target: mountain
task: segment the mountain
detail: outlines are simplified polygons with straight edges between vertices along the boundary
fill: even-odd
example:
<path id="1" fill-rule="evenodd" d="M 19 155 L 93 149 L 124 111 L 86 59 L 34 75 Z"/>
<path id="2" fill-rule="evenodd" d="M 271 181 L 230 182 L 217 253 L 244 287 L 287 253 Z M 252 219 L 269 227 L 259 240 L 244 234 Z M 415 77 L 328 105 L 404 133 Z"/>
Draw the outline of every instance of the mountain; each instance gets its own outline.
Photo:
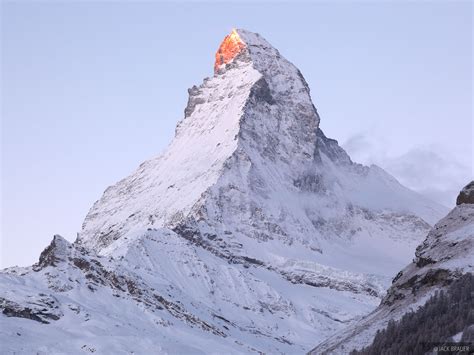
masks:
<path id="1" fill-rule="evenodd" d="M 377 331 L 386 328 L 390 321 L 399 320 L 403 315 L 416 310 L 427 302 L 437 291 L 445 290 L 454 282 L 461 279 L 465 275 L 472 275 L 474 271 L 474 180 L 460 192 L 457 201 L 457 206 L 445 217 L 438 222 L 428 234 L 425 240 L 417 248 L 413 262 L 398 273 L 380 304 L 375 310 L 358 322 L 331 337 L 316 347 L 310 354 L 335 353 L 347 353 L 353 349 L 359 350 L 372 343 Z M 429 319 L 433 322 L 434 318 Z"/>
<path id="2" fill-rule="evenodd" d="M 89 352 L 232 353 L 250 352 L 283 353 L 303 352 L 376 307 L 396 272 L 410 260 L 412 251 L 437 220 L 445 213 L 445 209 L 401 185 L 380 167 L 355 164 L 336 141 L 325 136 L 319 126 L 320 118 L 311 100 L 309 88 L 300 71 L 259 35 L 245 30 L 233 30 L 222 42 L 216 54 L 214 76 L 191 88 L 183 119 L 177 124 L 175 137 L 163 154 L 140 165 L 134 173 L 108 188 L 88 213 L 76 241 L 72 244 L 57 235 L 41 255 L 38 263 L 28 268 L 8 268 L 0 274 L 1 341 L 9 351 Z"/>

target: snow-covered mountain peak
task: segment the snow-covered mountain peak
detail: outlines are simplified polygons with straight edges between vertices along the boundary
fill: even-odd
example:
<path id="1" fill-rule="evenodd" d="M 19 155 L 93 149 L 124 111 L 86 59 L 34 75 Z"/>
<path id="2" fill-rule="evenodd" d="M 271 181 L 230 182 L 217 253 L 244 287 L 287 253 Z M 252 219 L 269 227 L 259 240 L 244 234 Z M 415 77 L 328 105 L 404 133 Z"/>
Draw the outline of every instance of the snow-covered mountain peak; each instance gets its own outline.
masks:
<path id="1" fill-rule="evenodd" d="M 260 34 L 241 29 L 233 29 L 230 34 L 224 37 L 224 38 L 215 54 L 215 73 L 218 74 L 224 72 L 226 68 L 230 67 L 230 63 L 234 61 L 252 61 L 258 67 L 255 69 L 262 69 L 261 62 L 265 60 L 265 56 L 267 60 L 274 60 L 280 57 L 279 51 L 275 48 L 265 39 Z"/>
<path id="2" fill-rule="evenodd" d="M 404 216 L 408 228 L 425 232 L 426 222 L 432 223 L 444 212 L 443 208 L 402 187 L 393 177 L 376 167 L 365 167 L 354 163 L 336 141 L 327 138 L 319 128 L 319 116 L 311 100 L 308 86 L 299 70 L 258 34 L 243 30 L 235 30 L 223 40 L 220 51 L 223 63 L 212 78 L 206 78 L 201 85 L 189 88 L 189 98 L 184 117 L 177 125 L 175 138 L 163 154 L 142 164 L 136 172 L 107 189 L 101 199 L 94 204 L 86 218 L 77 242 L 99 252 L 116 240 L 143 228 L 168 228 L 181 231 L 191 229 L 193 235 L 223 236 L 210 243 L 229 254 L 255 254 L 254 242 L 278 240 L 286 244 L 297 240 L 304 250 L 322 251 L 323 240 L 351 239 L 360 227 L 358 219 L 366 220 L 368 210 L 381 221 L 394 213 L 400 218 Z M 259 258 L 280 259 L 281 247 L 275 245 L 276 249 L 267 248 L 268 255 Z M 232 245 L 241 245 L 236 250 Z"/>
<path id="3" fill-rule="evenodd" d="M 256 90 L 261 90 L 260 95 L 270 104 L 276 101 L 283 103 L 299 104 L 306 107 L 307 112 L 314 111 L 314 117 L 316 128 L 319 126 L 319 117 L 311 100 L 309 87 L 300 71 L 290 62 L 283 57 L 278 50 L 259 34 L 242 29 L 234 29 L 230 34 L 225 37 L 216 53 L 215 70 L 216 76 L 225 75 L 229 70 L 248 62 L 263 77 L 262 81 Z"/>
<path id="4" fill-rule="evenodd" d="M 242 40 L 240 36 L 234 28 L 231 33 L 225 37 L 215 55 L 215 60 L 214 69 L 216 73 L 220 66 L 227 64 L 235 58 L 245 47 L 246 49 L 246 44 Z"/>
<path id="5" fill-rule="evenodd" d="M 184 117 L 177 125 L 175 138 L 163 155 L 143 163 L 133 175 L 106 190 L 102 199 L 93 206 L 85 221 L 79 240 L 91 246 L 101 248 L 136 227 L 140 229 L 144 225 L 173 226 L 193 211 L 198 211 L 205 192 L 232 166 L 247 169 L 252 165 L 256 167 L 259 161 L 266 165 L 265 161 L 280 161 L 291 170 L 290 174 L 303 174 L 315 158 L 319 117 L 309 95 L 309 89 L 299 70 L 284 58 L 260 36 L 244 30 L 234 30 L 224 41 L 221 47 L 230 48 L 241 46 L 241 39 L 245 45 L 245 49 L 231 61 L 221 66 L 214 77 L 205 79 L 202 84 L 189 89 L 189 98 Z M 292 185 L 295 178 L 274 176 L 274 178 L 286 180 Z M 249 181 L 242 181 L 237 184 L 249 185 Z"/>
<path id="6" fill-rule="evenodd" d="M 64 318 L 51 326 L 60 338 L 81 335 L 79 345 L 102 351 L 112 344 L 128 351 L 147 353 L 151 343 L 154 351 L 176 353 L 208 352 L 211 347 L 218 353 L 250 352 L 279 353 L 303 352 L 352 320 L 366 313 L 378 303 L 394 274 L 411 259 L 413 249 L 444 212 L 443 208 L 404 187 L 381 168 L 355 164 L 334 139 L 327 138 L 319 127 L 319 116 L 311 100 L 308 86 L 299 70 L 258 34 L 236 29 L 223 41 L 215 74 L 190 90 L 184 117 L 177 125 L 174 139 L 162 154 L 141 164 L 135 172 L 108 188 L 90 210 L 76 242 L 72 244 L 57 236 L 43 252 L 39 263 L 32 268 L 13 270 L 0 274 L 0 290 L 20 290 L 0 292 L 1 321 L 9 324 L 5 338 L 16 337 L 25 318 L 41 321 L 30 329 L 29 338 L 41 339 L 43 321 Z M 98 344 L 97 329 L 111 340 Z M 63 344 L 54 344 L 48 348 L 64 353 Z M 37 350 L 39 341 L 32 341 L 30 347 Z M 130 334 L 137 335 L 137 342 L 130 341 Z M 19 347 L 14 340 L 11 349 Z"/>

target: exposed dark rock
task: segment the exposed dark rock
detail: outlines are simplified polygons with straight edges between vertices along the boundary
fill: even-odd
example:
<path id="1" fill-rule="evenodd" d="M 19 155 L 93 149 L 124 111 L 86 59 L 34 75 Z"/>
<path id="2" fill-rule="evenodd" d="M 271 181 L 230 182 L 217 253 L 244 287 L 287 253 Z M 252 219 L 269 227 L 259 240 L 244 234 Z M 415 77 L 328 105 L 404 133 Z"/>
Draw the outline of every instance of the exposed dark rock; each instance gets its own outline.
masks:
<path id="1" fill-rule="evenodd" d="M 451 273 L 449 270 L 441 269 L 435 269 L 433 270 L 429 270 L 420 280 L 417 284 L 414 289 L 418 289 L 422 287 L 430 287 L 435 285 L 438 286 L 446 286 L 452 282 Z"/>
<path id="2" fill-rule="evenodd" d="M 71 260 L 75 266 L 84 271 L 88 271 L 91 269 L 91 265 L 90 264 L 87 260 L 80 258 L 73 258 Z"/>
<path id="3" fill-rule="evenodd" d="M 474 204 L 474 180 L 473 180 L 464 187 L 459 194 L 456 201 L 456 205 L 467 204 Z"/>
<path id="4" fill-rule="evenodd" d="M 233 247 L 220 238 L 209 238 L 208 234 L 205 240 L 198 229 L 190 228 L 185 222 L 175 227 L 173 231 L 183 238 L 197 246 L 206 250 L 218 257 L 227 260 L 231 264 L 242 264 L 247 267 L 251 265 L 260 266 L 265 266 L 264 262 L 253 258 L 241 255 L 231 255 L 230 249 Z"/>
<path id="5" fill-rule="evenodd" d="M 436 261 L 429 258 L 423 258 L 425 257 L 418 256 L 416 259 L 416 266 L 420 268 L 430 264 L 432 264 L 436 263 Z"/>
<path id="6" fill-rule="evenodd" d="M 321 154 L 325 155 L 335 163 L 338 164 L 351 164 L 352 162 L 348 154 L 338 144 L 337 140 L 331 139 L 326 137 L 322 130 L 318 128 L 316 132 L 317 140 L 316 142 L 314 156 L 317 161 L 321 161 Z"/>
<path id="7" fill-rule="evenodd" d="M 400 279 L 401 276 L 403 276 L 403 271 L 400 271 L 394 278 L 392 281 L 392 283 L 394 283 L 399 279 Z"/>
<path id="8" fill-rule="evenodd" d="M 262 78 L 257 81 L 252 88 L 250 94 L 250 99 L 255 101 L 256 102 L 265 102 L 271 105 L 272 105 L 276 102 L 275 101 L 272 96 L 271 91 L 269 87 L 267 82 L 263 76 Z"/>
<path id="9" fill-rule="evenodd" d="M 254 258 L 249 257 L 245 256 L 242 257 L 242 258 L 245 262 L 253 264 L 259 266 L 263 266 L 265 265 L 264 262 L 261 261 Z"/>
<path id="10" fill-rule="evenodd" d="M 361 284 L 357 284 L 342 280 L 338 280 L 327 277 L 323 275 L 300 273 L 289 272 L 277 269 L 273 269 L 281 274 L 287 280 L 294 284 L 306 284 L 306 285 L 319 288 L 324 287 L 340 291 L 349 291 L 358 294 L 366 294 L 373 297 L 380 297 L 382 296 L 371 283 Z"/>
<path id="11" fill-rule="evenodd" d="M 195 109 L 196 106 L 205 102 L 203 98 L 199 96 L 201 92 L 199 88 L 200 87 L 194 86 L 192 88 L 188 89 L 189 96 L 187 105 L 184 112 L 185 114 L 185 118 L 189 117 Z"/>
<path id="12" fill-rule="evenodd" d="M 386 295 L 380 304 L 391 306 L 397 301 L 405 298 L 410 293 L 414 295 L 423 290 L 429 289 L 434 286 L 439 287 L 443 287 L 448 285 L 460 275 L 453 275 L 449 270 L 441 269 L 429 270 L 425 275 L 415 275 L 403 282 L 399 282 L 403 275 L 401 272 L 395 277 L 393 286 L 388 290 Z"/>
<path id="13" fill-rule="evenodd" d="M 57 301 L 50 297 L 42 297 L 40 298 L 34 299 L 33 303 L 24 305 L 19 304 L 10 300 L 0 298 L 0 309 L 5 316 L 23 318 L 32 320 L 46 324 L 50 323 L 50 320 L 58 320 L 63 314 L 58 310 Z"/>
<path id="14" fill-rule="evenodd" d="M 42 323 L 46 324 L 50 322 L 45 321 L 39 317 L 39 316 L 32 312 L 33 311 L 29 308 L 14 308 L 7 306 L 6 305 L 3 309 L 2 313 L 8 317 L 16 317 L 30 319 Z"/>
<path id="15" fill-rule="evenodd" d="M 381 302 L 381 306 L 382 305 L 392 306 L 394 303 L 403 299 L 406 297 L 404 293 L 398 292 L 399 291 L 393 289 L 389 289 L 389 290 L 387 293 L 387 294 Z"/>
<path id="16" fill-rule="evenodd" d="M 171 314 L 175 317 L 182 320 L 194 325 L 199 326 L 203 330 L 211 332 L 216 335 L 223 337 L 227 337 L 227 335 L 219 329 L 198 318 L 184 310 L 181 306 L 176 303 L 174 303 L 157 294 L 154 294 L 153 297 Z"/>
<path id="17" fill-rule="evenodd" d="M 63 250 L 71 245 L 65 239 L 58 235 L 54 235 L 52 242 L 44 249 L 40 255 L 38 263 L 33 266 L 34 271 L 38 271 L 48 266 L 56 266 L 61 259 Z"/>

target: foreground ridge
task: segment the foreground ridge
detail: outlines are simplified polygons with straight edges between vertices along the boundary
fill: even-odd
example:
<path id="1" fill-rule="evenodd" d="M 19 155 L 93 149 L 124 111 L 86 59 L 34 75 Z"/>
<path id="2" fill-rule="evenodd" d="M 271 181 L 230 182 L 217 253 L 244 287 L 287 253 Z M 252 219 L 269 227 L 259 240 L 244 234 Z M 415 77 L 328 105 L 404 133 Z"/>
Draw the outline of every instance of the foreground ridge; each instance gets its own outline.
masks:
<path id="1" fill-rule="evenodd" d="M 397 274 L 381 303 L 375 310 L 358 322 L 344 329 L 317 346 L 310 354 L 348 352 L 353 349 L 359 350 L 371 344 L 378 331 L 394 325 L 393 321 L 399 320 L 406 314 L 417 309 L 425 303 L 440 290 L 449 290 L 451 284 L 458 283 L 462 280 L 471 282 L 474 271 L 474 199 L 465 198 L 474 185 L 472 180 L 460 193 L 457 200 L 457 206 L 435 225 L 428 234 L 426 238 L 416 249 L 414 261 Z M 440 317 L 444 314 L 440 311 L 436 315 Z M 446 339 L 437 339 L 436 341 L 443 341 Z M 426 341 L 420 338 L 419 342 Z M 457 334 L 446 334 L 452 336 Z"/>

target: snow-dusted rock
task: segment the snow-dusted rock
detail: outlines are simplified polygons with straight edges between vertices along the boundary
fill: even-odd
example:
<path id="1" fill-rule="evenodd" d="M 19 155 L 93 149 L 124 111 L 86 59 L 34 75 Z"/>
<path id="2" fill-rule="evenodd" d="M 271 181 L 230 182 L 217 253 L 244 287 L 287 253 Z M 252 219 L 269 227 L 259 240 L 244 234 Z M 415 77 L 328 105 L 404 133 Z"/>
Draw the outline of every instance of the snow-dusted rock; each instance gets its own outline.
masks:
<path id="1" fill-rule="evenodd" d="M 394 274 L 411 259 L 412 251 L 445 209 L 402 186 L 380 167 L 355 164 L 335 140 L 327 138 L 319 127 L 320 118 L 311 100 L 309 88 L 300 71 L 259 35 L 243 30 L 235 30 L 225 39 L 216 56 L 215 75 L 189 90 L 189 99 L 184 118 L 177 125 L 175 138 L 163 154 L 140 165 L 134 173 L 108 188 L 88 213 L 77 241 L 72 244 L 57 236 L 32 268 L 8 269 L 0 275 L 1 316 L 0 341 L 12 351 L 59 353 L 86 351 L 151 353 L 240 353 L 245 352 L 288 353 L 308 351 L 313 345 L 372 310 L 379 302 Z M 29 307 L 33 299 L 40 309 Z"/>
<path id="2" fill-rule="evenodd" d="M 474 204 L 474 181 L 472 181 L 464 187 L 459 194 L 456 201 L 456 205 L 465 204 Z"/>

